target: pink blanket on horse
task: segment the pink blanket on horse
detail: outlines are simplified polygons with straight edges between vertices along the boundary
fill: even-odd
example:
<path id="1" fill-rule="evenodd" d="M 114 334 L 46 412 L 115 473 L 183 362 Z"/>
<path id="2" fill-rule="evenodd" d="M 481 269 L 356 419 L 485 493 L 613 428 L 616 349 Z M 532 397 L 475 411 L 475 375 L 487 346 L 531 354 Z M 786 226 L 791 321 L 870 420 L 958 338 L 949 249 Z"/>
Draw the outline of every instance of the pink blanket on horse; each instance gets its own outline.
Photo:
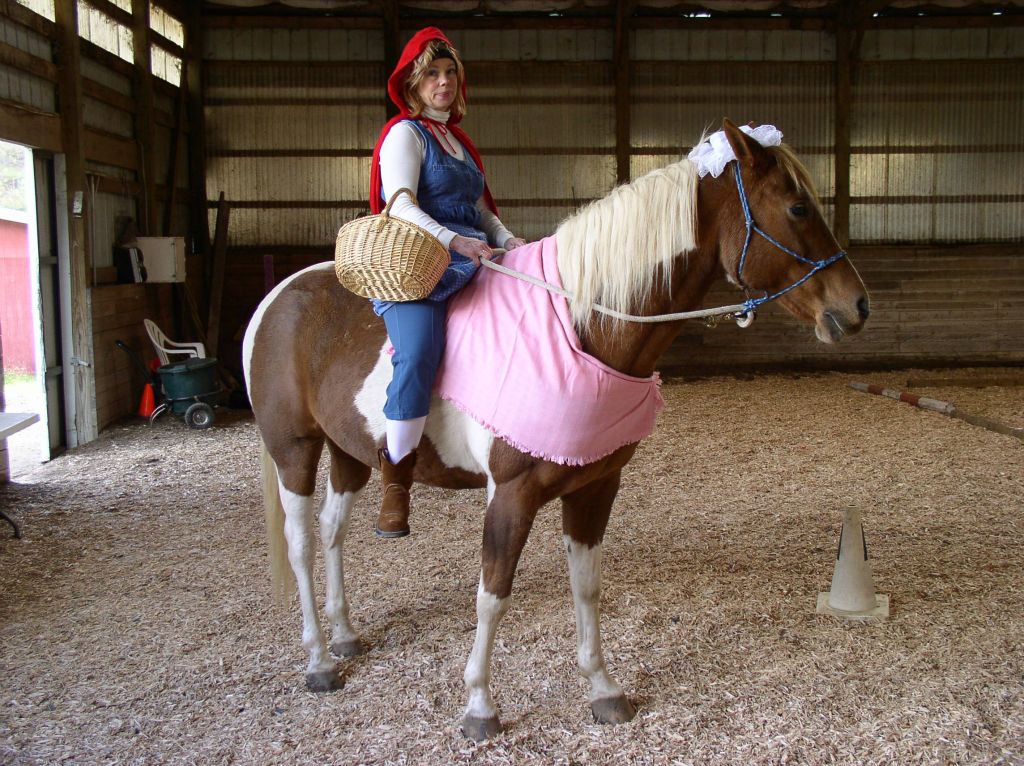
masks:
<path id="1" fill-rule="evenodd" d="M 537 286 L 488 269 L 481 269 L 472 282 L 449 301 L 446 351 L 437 382 L 437 392 L 511 445 L 536 457 L 563 464 L 581 465 L 600 460 L 620 447 L 640 440 L 652 433 L 658 413 L 663 406 L 658 375 L 640 379 L 616 371 L 582 350 L 565 299 Z M 506 253 L 499 263 L 560 286 L 554 236 Z"/>

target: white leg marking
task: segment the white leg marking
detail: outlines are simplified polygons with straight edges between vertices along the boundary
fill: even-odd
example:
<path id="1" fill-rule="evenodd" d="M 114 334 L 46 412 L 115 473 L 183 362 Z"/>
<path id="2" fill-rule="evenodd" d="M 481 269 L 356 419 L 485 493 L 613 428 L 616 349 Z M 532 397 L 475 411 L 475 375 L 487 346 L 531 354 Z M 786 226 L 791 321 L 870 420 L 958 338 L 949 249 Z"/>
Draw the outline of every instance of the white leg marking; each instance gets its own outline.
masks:
<path id="1" fill-rule="evenodd" d="M 600 627 L 600 605 L 602 550 L 601 544 L 591 547 L 573 540 L 567 535 L 563 537 L 567 553 L 578 635 L 578 662 L 581 672 L 591 683 L 590 701 L 621 696 L 623 691 L 607 672 L 601 646 Z"/>
<path id="2" fill-rule="evenodd" d="M 497 717 L 497 710 L 490 692 L 490 668 L 494 642 L 499 623 L 509 608 L 510 598 L 500 599 L 484 590 L 482 575 L 477 596 L 477 628 L 474 644 L 465 669 L 464 680 L 468 695 L 468 701 L 465 716 L 483 719 Z"/>
<path id="3" fill-rule="evenodd" d="M 285 535 L 288 545 L 288 555 L 297 583 L 303 618 L 302 644 L 309 653 L 309 663 L 306 673 L 334 669 L 334 664 L 330 657 L 324 638 L 318 614 L 313 587 L 312 567 L 314 556 L 314 543 L 312 525 L 312 497 L 299 495 L 287 490 L 279 481 L 279 489 L 285 514 Z"/>
<path id="4" fill-rule="evenodd" d="M 283 290 L 295 279 L 308 272 L 315 271 L 333 269 L 333 262 L 323 262 L 309 267 L 286 278 L 264 297 L 250 319 L 243 339 L 242 356 L 244 375 L 247 387 L 251 384 L 250 373 L 251 357 L 256 333 L 268 308 Z"/>
<path id="5" fill-rule="evenodd" d="M 325 560 L 326 574 L 326 612 L 330 622 L 333 642 L 347 642 L 356 640 L 358 635 L 350 623 L 349 610 L 344 584 L 343 547 L 349 524 L 350 512 L 362 491 L 356 492 L 337 493 L 328 483 L 326 498 L 319 517 L 321 540 Z"/>

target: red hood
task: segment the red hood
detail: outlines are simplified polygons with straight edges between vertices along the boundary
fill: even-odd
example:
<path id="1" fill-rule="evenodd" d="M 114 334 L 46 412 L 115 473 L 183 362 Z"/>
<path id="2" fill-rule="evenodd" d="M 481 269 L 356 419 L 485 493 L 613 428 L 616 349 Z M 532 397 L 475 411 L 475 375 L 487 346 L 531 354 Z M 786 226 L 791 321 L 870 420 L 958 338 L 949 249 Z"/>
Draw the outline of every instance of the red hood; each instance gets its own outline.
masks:
<path id="1" fill-rule="evenodd" d="M 408 42 L 402 52 L 400 59 L 388 81 L 388 93 L 391 100 L 398 108 L 401 117 L 406 118 L 410 117 L 409 108 L 404 96 L 405 86 L 415 61 L 423 52 L 429 43 L 435 40 L 443 42 L 447 46 L 454 47 L 451 42 L 441 30 L 435 27 L 427 27 L 416 33 Z M 460 80 L 459 85 L 464 101 L 467 95 L 467 87 L 464 73 Z M 452 113 L 448 125 L 458 124 L 462 116 Z"/>
<path id="2" fill-rule="evenodd" d="M 435 27 L 427 27 L 416 33 L 405 46 L 398 63 L 388 81 L 388 94 L 399 110 L 399 114 L 387 122 L 381 132 L 376 143 L 371 163 L 370 176 L 369 205 L 372 213 L 378 214 L 383 210 L 384 202 L 381 198 L 381 185 L 379 155 L 381 145 L 391 128 L 398 122 L 404 119 L 413 119 L 410 114 L 409 107 L 404 98 L 404 88 L 415 60 L 423 51 L 429 42 L 436 40 L 443 42 L 447 46 L 454 47 L 450 41 L 441 30 Z M 468 135 L 457 124 L 463 116 L 452 113 L 448 121 L 448 128 L 473 158 L 481 172 L 485 172 L 483 163 L 478 151 Z M 488 207 L 497 215 L 498 210 L 487 184 L 485 174 L 485 184 L 483 197 Z M 460 81 L 460 90 L 465 101 L 467 92 L 466 79 L 464 74 Z"/>

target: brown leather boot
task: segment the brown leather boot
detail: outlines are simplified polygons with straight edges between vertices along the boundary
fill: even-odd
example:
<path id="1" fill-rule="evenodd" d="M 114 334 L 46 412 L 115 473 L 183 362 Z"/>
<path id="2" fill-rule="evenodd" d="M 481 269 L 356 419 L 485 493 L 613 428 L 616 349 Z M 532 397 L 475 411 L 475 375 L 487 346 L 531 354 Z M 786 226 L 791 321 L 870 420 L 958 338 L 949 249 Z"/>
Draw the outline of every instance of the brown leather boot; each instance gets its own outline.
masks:
<path id="1" fill-rule="evenodd" d="M 386 449 L 379 449 L 378 456 L 382 476 L 383 494 L 382 503 L 376 526 L 377 537 L 394 538 L 405 536 L 411 533 L 408 524 L 410 494 L 409 491 L 413 482 L 413 472 L 416 461 L 416 450 L 412 451 L 396 464 L 390 462 Z"/>

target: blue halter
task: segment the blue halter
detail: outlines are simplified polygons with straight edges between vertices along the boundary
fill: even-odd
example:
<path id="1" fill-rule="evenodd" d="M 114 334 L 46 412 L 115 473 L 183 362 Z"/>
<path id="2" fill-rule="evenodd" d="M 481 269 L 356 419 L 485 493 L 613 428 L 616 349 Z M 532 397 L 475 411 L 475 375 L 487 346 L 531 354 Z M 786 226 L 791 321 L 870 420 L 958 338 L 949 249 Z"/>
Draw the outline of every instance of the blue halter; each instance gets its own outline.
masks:
<path id="1" fill-rule="evenodd" d="M 743 271 L 752 237 L 755 232 L 777 248 L 800 262 L 812 267 L 810 271 L 794 283 L 770 295 L 765 290 L 765 295 L 759 298 L 748 298 L 744 303 L 744 316 L 752 320 L 753 312 L 763 304 L 776 299 L 801 285 L 820 271 L 847 256 L 847 251 L 841 250 L 829 258 L 817 261 L 806 258 L 778 242 L 759 227 L 753 218 L 743 183 L 738 160 L 734 164 L 734 173 L 745 219 L 746 234 L 740 258 L 737 276 L 741 286 L 746 290 L 750 289 L 743 278 Z"/>

